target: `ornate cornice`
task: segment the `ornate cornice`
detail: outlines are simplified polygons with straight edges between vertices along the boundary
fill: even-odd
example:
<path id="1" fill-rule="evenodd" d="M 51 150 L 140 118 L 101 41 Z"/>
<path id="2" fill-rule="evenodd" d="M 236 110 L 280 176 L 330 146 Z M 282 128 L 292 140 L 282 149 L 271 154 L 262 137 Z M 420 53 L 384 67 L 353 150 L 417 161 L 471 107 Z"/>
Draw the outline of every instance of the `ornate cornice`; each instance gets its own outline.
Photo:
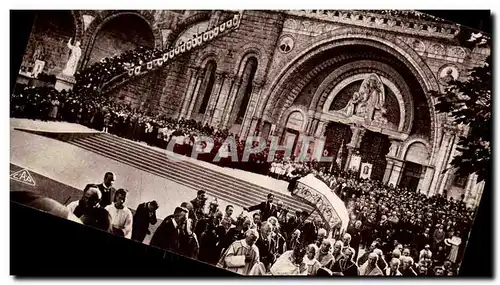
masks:
<path id="1" fill-rule="evenodd" d="M 460 29 L 459 25 L 442 22 L 432 21 L 386 14 L 356 10 L 291 10 L 284 13 L 291 15 L 305 17 L 329 22 L 353 25 L 358 26 L 378 29 L 407 34 L 429 37 L 452 39 L 459 33 Z"/>

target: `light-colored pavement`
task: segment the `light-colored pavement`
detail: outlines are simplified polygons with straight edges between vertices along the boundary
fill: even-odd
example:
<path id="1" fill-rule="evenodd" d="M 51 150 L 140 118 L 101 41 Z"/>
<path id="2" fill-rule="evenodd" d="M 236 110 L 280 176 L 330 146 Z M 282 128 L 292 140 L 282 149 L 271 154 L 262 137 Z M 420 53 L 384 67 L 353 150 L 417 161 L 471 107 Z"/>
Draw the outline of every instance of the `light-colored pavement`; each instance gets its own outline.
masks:
<path id="1" fill-rule="evenodd" d="M 135 209 L 140 203 L 154 199 L 159 203 L 160 207 L 157 212 L 158 217 L 162 218 L 172 213 L 176 206 L 185 201 L 189 201 L 196 197 L 196 191 L 188 187 L 119 162 L 107 158 L 61 141 L 16 130 L 12 125 L 11 130 L 10 162 L 24 168 L 78 189 L 83 189 L 86 184 L 102 182 L 104 172 L 113 171 L 117 176 L 114 188 L 124 188 L 129 190 L 127 201 L 128 206 Z M 52 123 L 43 123 L 36 120 L 33 125 L 25 122 L 15 124 L 16 129 L 20 124 L 30 130 L 52 131 Z M 67 126 L 59 125 L 65 123 L 54 123 L 57 124 L 55 132 L 62 132 L 69 131 Z M 225 208 L 228 202 L 218 198 L 220 208 Z M 243 208 L 236 206 L 234 211 L 239 214 Z M 79 129 L 74 132 L 84 131 L 84 129 Z"/>
<path id="2" fill-rule="evenodd" d="M 114 172 L 117 176 L 114 188 L 124 188 L 129 190 L 127 201 L 128 207 L 134 209 L 142 202 L 153 200 L 157 200 L 160 206 L 157 212 L 157 216 L 162 219 L 173 212 L 176 206 L 185 201 L 189 201 L 196 197 L 196 191 L 189 187 L 138 169 L 128 165 L 105 157 L 95 153 L 61 141 L 17 130 L 15 128 L 31 130 L 62 133 L 66 132 L 93 133 L 97 131 L 79 125 L 60 122 L 46 122 L 18 119 L 11 119 L 10 154 L 11 163 L 77 189 L 83 189 L 87 183 L 100 183 L 105 172 L 110 171 Z M 185 157 L 181 158 L 218 172 L 224 173 L 285 194 L 290 195 L 287 190 L 287 183 L 265 176 L 246 172 L 234 169 L 223 168 L 212 164 Z M 230 203 L 218 197 L 219 206 L 222 210 Z M 235 215 L 243 211 L 242 206 L 233 204 L 235 208 Z M 175 154 L 166 152 L 170 156 Z M 210 199 L 215 198 L 209 195 Z"/>

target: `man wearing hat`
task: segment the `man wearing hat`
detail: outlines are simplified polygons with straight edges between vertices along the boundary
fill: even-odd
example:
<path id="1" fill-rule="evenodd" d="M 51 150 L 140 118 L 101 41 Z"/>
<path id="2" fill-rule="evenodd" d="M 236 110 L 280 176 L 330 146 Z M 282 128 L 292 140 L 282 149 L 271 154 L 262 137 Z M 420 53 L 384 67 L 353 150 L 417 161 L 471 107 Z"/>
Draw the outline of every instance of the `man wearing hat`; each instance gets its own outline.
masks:
<path id="1" fill-rule="evenodd" d="M 195 215 L 194 219 L 192 220 L 200 220 L 204 218 L 205 218 L 205 210 L 204 212 L 206 200 L 208 199 L 206 196 L 206 191 L 200 189 L 197 193 L 197 197 L 189 202 L 193 205 L 193 211 Z"/>

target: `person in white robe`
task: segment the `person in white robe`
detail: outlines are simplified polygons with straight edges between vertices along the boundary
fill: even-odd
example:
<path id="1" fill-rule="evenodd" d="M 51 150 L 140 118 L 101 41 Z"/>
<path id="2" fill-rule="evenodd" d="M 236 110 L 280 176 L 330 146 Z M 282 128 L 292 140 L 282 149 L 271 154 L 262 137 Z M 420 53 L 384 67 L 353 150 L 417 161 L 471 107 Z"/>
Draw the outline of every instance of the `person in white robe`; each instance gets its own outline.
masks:
<path id="1" fill-rule="evenodd" d="M 383 273 L 381 269 L 380 269 L 377 264 L 378 258 L 378 254 L 373 252 L 369 254 L 368 259 L 364 264 L 360 267 L 359 272 L 361 276 L 383 276 Z"/>
<path id="2" fill-rule="evenodd" d="M 232 243 L 228 248 L 222 255 L 216 267 L 222 268 L 242 275 L 249 275 L 254 265 L 258 263 L 260 259 L 259 256 L 259 251 L 255 243 L 259 237 L 259 232 L 255 229 L 248 229 L 245 234 L 245 239 L 239 240 Z"/>
<path id="3" fill-rule="evenodd" d="M 448 260 L 454 263 L 456 263 L 456 262 L 458 255 L 459 247 L 462 242 L 461 238 L 459 236 L 459 231 L 457 234 L 453 235 L 451 239 L 445 239 L 444 242 L 447 246 L 451 246 L 451 248 L 450 252 L 448 256 Z"/>
<path id="4" fill-rule="evenodd" d="M 315 276 L 318 270 L 318 269 L 322 267 L 321 263 L 317 260 L 317 255 L 319 251 L 318 247 L 314 244 L 312 244 L 308 246 L 306 255 L 304 257 L 303 261 L 307 267 L 307 275 L 311 276 Z"/>
<path id="5" fill-rule="evenodd" d="M 109 205 L 104 208 L 110 213 L 111 219 L 113 233 L 122 236 L 126 238 L 131 239 L 133 218 L 132 212 L 124 205 L 127 193 L 124 189 L 120 189 L 116 191 L 114 199 L 114 204 Z"/>
<path id="6" fill-rule="evenodd" d="M 270 274 L 273 275 L 289 276 L 298 275 L 307 275 L 308 270 L 306 265 L 303 261 L 305 252 L 300 246 L 296 246 L 294 250 L 290 250 L 281 255 L 271 267 L 270 270 Z"/>

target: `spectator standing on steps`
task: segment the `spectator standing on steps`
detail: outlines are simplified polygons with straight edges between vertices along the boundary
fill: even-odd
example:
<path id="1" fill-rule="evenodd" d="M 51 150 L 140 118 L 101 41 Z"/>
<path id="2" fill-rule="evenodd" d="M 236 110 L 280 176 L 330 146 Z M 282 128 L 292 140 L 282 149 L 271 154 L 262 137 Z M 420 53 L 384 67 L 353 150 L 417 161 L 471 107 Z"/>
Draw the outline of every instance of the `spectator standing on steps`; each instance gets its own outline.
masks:
<path id="1" fill-rule="evenodd" d="M 257 210 L 261 211 L 260 212 L 262 222 L 263 221 L 267 221 L 268 218 L 274 215 L 277 210 L 277 206 L 273 204 L 274 199 L 274 195 L 270 192 L 267 197 L 267 201 L 253 206 L 248 207 L 244 207 L 244 210 L 251 212 Z"/>

